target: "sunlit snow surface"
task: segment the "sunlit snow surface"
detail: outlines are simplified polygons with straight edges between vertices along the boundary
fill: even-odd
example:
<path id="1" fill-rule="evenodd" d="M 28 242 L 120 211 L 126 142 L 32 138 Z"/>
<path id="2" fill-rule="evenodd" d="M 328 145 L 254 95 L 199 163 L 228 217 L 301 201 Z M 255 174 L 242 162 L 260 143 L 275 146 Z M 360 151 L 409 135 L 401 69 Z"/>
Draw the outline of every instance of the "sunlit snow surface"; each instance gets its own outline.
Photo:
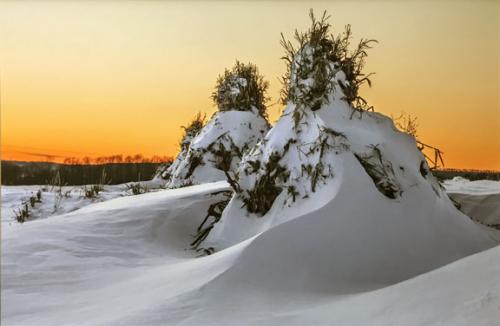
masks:
<path id="1" fill-rule="evenodd" d="M 39 187 L 2 187 L 2 325 L 286 325 L 496 325 L 500 319 L 500 246 L 461 259 L 450 264 L 396 283 L 351 283 L 345 288 L 330 286 L 328 273 L 324 274 L 311 263 L 320 266 L 329 260 L 328 250 L 306 252 L 305 247 L 287 246 L 287 235 L 303 238 L 302 245 L 321 233 L 316 224 L 300 223 L 300 217 L 207 257 L 196 258 L 197 253 L 186 249 L 198 225 L 205 216 L 208 206 L 222 198 L 220 192 L 229 188 L 225 181 L 173 190 L 162 190 L 131 197 L 124 186 L 109 186 L 99 200 L 86 200 L 76 193 L 60 203 L 60 213 L 21 224 L 14 221 L 10 211 L 22 200 L 37 191 Z M 500 194 L 500 182 L 468 181 L 456 179 L 444 183 L 449 193 L 467 195 L 471 204 L 475 195 L 481 198 Z M 352 253 L 353 257 L 365 250 L 374 250 L 360 236 Z M 41 212 L 51 212 L 53 205 L 50 192 L 42 196 Z M 382 270 L 391 263 L 381 261 L 372 263 Z M 354 275 L 359 267 L 354 259 L 350 263 Z M 488 218 L 499 221 L 499 216 L 492 213 Z M 398 271 L 388 269 L 387 275 L 397 275 Z M 388 241 L 399 238 L 387 233 Z M 369 231 L 384 234 L 382 229 Z M 309 269 L 315 273 L 311 279 Z"/>

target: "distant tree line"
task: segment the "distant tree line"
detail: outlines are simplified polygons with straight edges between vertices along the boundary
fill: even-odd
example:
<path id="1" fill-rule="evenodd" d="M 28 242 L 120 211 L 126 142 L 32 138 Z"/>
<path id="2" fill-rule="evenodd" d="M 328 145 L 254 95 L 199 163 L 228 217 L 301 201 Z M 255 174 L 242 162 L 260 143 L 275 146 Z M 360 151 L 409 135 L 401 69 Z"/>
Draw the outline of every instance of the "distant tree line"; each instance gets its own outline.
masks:
<path id="1" fill-rule="evenodd" d="M 155 155 L 151 157 L 145 157 L 141 154 L 129 155 L 125 156 L 120 154 L 116 155 L 93 157 L 86 156 L 81 158 L 75 157 L 69 157 L 65 158 L 63 162 L 64 164 L 79 165 L 97 164 L 118 163 L 164 163 L 173 161 L 171 156 L 161 156 Z"/>
<path id="2" fill-rule="evenodd" d="M 106 177 L 106 183 L 113 184 L 118 184 L 127 182 L 148 180 L 152 178 L 159 167 L 171 163 L 147 162 L 119 163 L 91 164 L 65 164 L 42 162 L 33 162 L 1 161 L 1 185 L 38 185 L 49 184 L 58 173 L 62 184 L 70 185 L 99 184 L 104 170 Z"/>

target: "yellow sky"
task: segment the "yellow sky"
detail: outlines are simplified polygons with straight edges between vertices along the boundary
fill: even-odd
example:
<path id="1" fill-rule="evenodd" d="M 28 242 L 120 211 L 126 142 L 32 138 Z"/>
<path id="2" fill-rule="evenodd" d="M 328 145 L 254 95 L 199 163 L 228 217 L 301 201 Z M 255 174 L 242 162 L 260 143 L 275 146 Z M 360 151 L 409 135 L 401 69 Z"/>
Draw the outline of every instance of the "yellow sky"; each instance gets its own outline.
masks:
<path id="1" fill-rule="evenodd" d="M 338 31 L 350 22 L 356 37 L 377 38 L 380 43 L 370 53 L 366 71 L 376 71 L 373 89 L 363 89 L 363 94 L 377 110 L 387 114 L 412 113 L 418 117 L 420 139 L 444 150 L 446 166 L 461 168 L 500 169 L 500 1 L 445 2 L 400 1 L 302 2 L 266 1 L 252 2 L 184 2 L 180 1 L 120 2 L 77 1 L 73 2 L 13 1 L 0 3 L 0 66 L 2 159 L 37 159 L 36 155 L 28 158 L 23 152 L 70 156 L 142 153 L 146 156 L 175 154 L 182 126 L 199 110 L 211 114 L 215 110 L 209 98 L 218 74 L 234 64 L 235 59 L 256 64 L 271 84 L 270 95 L 276 102 L 280 86 L 278 78 L 285 70 L 279 41 L 281 32 L 291 38 L 294 28 L 305 29 L 308 25 L 308 10 L 311 6 L 318 14 L 327 8 Z M 276 119 L 282 107 L 275 105 L 269 109 L 271 118 Z"/>

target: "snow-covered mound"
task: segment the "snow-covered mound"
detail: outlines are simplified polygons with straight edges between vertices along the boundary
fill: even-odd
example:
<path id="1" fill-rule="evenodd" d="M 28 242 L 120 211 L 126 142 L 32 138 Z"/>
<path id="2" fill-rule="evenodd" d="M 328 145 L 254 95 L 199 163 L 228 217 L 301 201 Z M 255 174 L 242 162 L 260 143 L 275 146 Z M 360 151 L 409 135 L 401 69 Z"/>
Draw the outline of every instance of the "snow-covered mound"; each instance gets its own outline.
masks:
<path id="1" fill-rule="evenodd" d="M 235 194 L 203 244 L 207 248 L 224 249 L 258 235 L 231 270 L 239 278 L 267 289 L 297 293 L 320 291 L 328 293 L 350 293 L 368 290 L 396 283 L 493 246 L 496 242 L 472 221 L 457 209 L 432 174 L 413 137 L 397 130 L 391 119 L 381 114 L 354 108 L 346 98 L 346 85 L 353 82 L 335 63 L 326 64 L 325 70 L 332 74 L 331 88 L 319 87 L 315 78 L 314 61 L 319 55 L 306 43 L 295 57 L 291 72 L 291 91 L 295 92 L 277 123 L 261 142 L 243 157 L 237 174 L 230 182 L 234 186 Z M 310 75 L 297 71 L 305 66 L 312 66 Z M 288 273 L 298 274 L 297 278 L 282 277 Z M 320 90 L 327 92 L 322 97 Z"/>
<path id="2" fill-rule="evenodd" d="M 228 205 L 221 220 L 209 236 L 207 245 L 224 248 L 280 224 L 300 216 L 302 220 L 317 220 L 321 214 L 325 224 L 314 238 L 318 239 L 324 231 L 324 236 L 334 238 L 334 232 L 344 233 L 354 241 L 361 237 L 367 245 L 368 255 L 380 243 L 387 251 L 382 250 L 377 252 L 385 255 L 396 249 L 401 255 L 406 251 L 413 253 L 407 260 L 426 257 L 436 246 L 447 252 L 450 260 L 486 248 L 489 242 L 478 231 L 474 224 L 456 209 L 429 170 L 422 154 L 417 148 L 414 138 L 397 130 L 390 119 L 378 113 L 364 112 L 360 118 L 357 112 L 352 118 L 352 108 L 343 99 L 342 90 L 338 87 L 330 94 L 329 103 L 316 111 L 304 110 L 296 123 L 297 109 L 294 104 L 290 103 L 277 123 L 262 142 L 243 158 L 238 175 L 239 192 Z M 269 184 L 275 186 L 263 198 L 259 198 L 259 187 Z M 400 236 L 401 240 L 395 248 L 385 239 Z M 346 229 L 359 224 L 366 233 L 354 229 L 352 234 Z M 256 208 L 263 207 L 269 209 L 260 215 Z M 336 80 L 344 80 L 343 72 L 338 72 Z M 346 242 L 338 248 L 350 248 Z M 374 230 L 380 230 L 379 238 L 375 236 Z M 290 239 L 303 238 L 297 234 Z M 464 246 L 463 251 L 457 250 L 460 246 Z"/>
<path id="3" fill-rule="evenodd" d="M 225 174 L 234 172 L 244 152 L 254 146 L 265 134 L 269 128 L 267 121 L 256 110 L 246 111 L 230 110 L 232 111 L 219 111 L 215 113 L 207 124 L 191 142 L 185 156 L 182 152 L 168 170 L 169 176 L 167 187 L 173 188 L 222 180 L 226 180 Z"/>
<path id="4" fill-rule="evenodd" d="M 232 69 L 226 69 L 223 75 L 218 77 L 212 99 L 218 110 L 204 127 L 198 132 L 204 121 L 199 115 L 193 122 L 195 128 L 186 127 L 186 136 L 181 145 L 181 151 L 173 164 L 166 171 L 161 173 L 161 177 L 168 180 L 166 185 L 170 188 L 174 188 L 203 183 L 225 180 L 234 174 L 241 159 L 245 152 L 254 146 L 267 132 L 270 126 L 267 120 L 266 107 L 268 82 L 260 75 L 257 67 L 251 63 L 245 64 L 237 61 Z M 192 130 L 194 134 L 187 134 Z"/>

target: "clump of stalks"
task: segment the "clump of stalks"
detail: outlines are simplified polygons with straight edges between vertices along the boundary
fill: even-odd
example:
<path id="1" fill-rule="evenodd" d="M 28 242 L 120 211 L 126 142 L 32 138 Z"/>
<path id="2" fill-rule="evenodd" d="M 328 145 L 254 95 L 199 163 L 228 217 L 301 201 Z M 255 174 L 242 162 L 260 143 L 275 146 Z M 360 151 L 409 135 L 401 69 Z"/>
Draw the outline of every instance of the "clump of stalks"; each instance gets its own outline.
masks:
<path id="1" fill-rule="evenodd" d="M 90 185 L 85 185 L 83 188 L 83 193 L 84 197 L 89 199 L 93 199 L 97 198 L 100 192 L 104 190 L 104 185 L 106 185 L 110 183 L 107 179 L 106 172 L 103 168 L 100 180 L 98 184 Z"/>
<path id="2" fill-rule="evenodd" d="M 19 223 L 23 223 L 28 220 L 31 215 L 31 210 L 35 207 L 37 203 L 41 203 L 42 201 L 42 192 L 39 188 L 35 195 L 31 195 L 27 200 L 23 201 L 19 208 L 15 209 L 14 210 L 15 218 Z"/>

